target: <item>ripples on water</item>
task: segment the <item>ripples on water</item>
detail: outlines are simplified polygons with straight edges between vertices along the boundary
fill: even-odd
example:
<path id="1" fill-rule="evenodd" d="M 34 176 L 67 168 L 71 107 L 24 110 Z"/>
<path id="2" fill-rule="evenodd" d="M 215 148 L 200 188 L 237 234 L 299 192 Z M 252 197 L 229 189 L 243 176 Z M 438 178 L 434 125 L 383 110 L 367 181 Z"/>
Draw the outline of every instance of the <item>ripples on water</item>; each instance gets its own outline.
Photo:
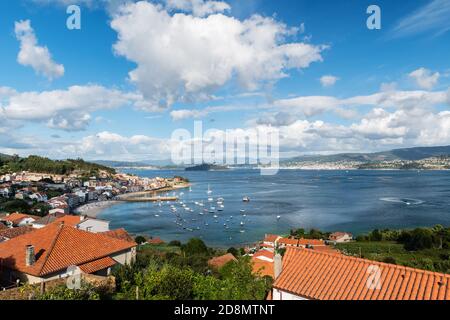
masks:
<path id="1" fill-rule="evenodd" d="M 219 246 L 227 246 L 253 242 L 263 238 L 265 233 L 287 234 L 291 228 L 318 228 L 329 231 L 343 230 L 357 234 L 377 228 L 400 228 L 432 225 L 437 224 L 450 225 L 450 196 L 449 183 L 450 173 L 446 171 L 361 171 L 309 171 L 291 170 L 281 171 L 277 176 L 261 176 L 257 170 L 238 170 L 218 172 L 144 171 L 131 169 L 129 172 L 142 176 L 152 177 L 156 176 L 171 177 L 175 175 L 184 175 L 193 182 L 192 193 L 184 189 L 182 198 L 194 212 L 182 211 L 176 207 L 187 230 L 176 224 L 177 218 L 171 210 L 169 203 L 160 207 L 150 203 L 125 203 L 107 208 L 100 217 L 110 220 L 113 228 L 125 227 L 129 232 L 147 234 L 161 237 L 165 240 L 186 240 L 192 237 L 200 237 L 210 245 Z M 219 197 L 225 198 L 225 207 L 223 212 L 217 212 L 217 219 L 210 213 L 199 214 L 201 209 L 193 203 L 200 200 L 207 204 L 207 196 L 206 191 L 210 184 L 215 200 Z M 250 196 L 251 202 L 246 204 L 242 202 L 243 196 Z M 245 218 L 239 213 L 242 209 L 246 209 Z M 244 227 L 239 226 L 241 221 L 245 223 Z"/>

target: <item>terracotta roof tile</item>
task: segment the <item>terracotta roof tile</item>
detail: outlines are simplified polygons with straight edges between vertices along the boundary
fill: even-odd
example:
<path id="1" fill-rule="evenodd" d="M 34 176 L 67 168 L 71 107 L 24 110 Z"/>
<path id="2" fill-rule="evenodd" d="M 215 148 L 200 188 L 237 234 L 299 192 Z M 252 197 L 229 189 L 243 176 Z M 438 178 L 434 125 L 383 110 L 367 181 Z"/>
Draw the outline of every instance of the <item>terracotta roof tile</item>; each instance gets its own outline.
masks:
<path id="1" fill-rule="evenodd" d="M 278 240 L 277 241 L 277 242 L 280 246 L 280 244 L 293 246 L 297 246 L 299 241 L 298 239 L 282 238 Z"/>
<path id="2" fill-rule="evenodd" d="M 63 224 L 71 226 L 75 226 L 79 224 L 82 221 L 80 216 L 70 215 L 66 215 L 64 216 L 59 218 L 55 220 L 52 224 L 56 224 L 59 225 L 63 223 Z"/>
<path id="3" fill-rule="evenodd" d="M 264 242 L 274 242 L 281 236 L 270 234 L 266 234 L 264 240 Z"/>
<path id="4" fill-rule="evenodd" d="M 311 239 L 306 239 L 302 238 L 301 240 L 300 238 L 298 244 L 301 246 L 322 246 L 326 245 L 324 241 L 323 240 Z"/>
<path id="5" fill-rule="evenodd" d="M 90 274 L 113 266 L 117 264 L 117 262 L 113 259 L 109 257 L 105 257 L 85 264 L 80 265 L 79 268 L 85 273 Z"/>
<path id="6" fill-rule="evenodd" d="M 123 240 L 127 241 L 131 243 L 135 243 L 135 241 L 128 233 L 125 229 L 121 228 L 122 229 L 118 229 L 104 232 L 100 233 L 114 238 Z"/>
<path id="7" fill-rule="evenodd" d="M 254 274 L 257 274 L 261 276 L 269 276 L 273 278 L 274 276 L 274 264 L 275 263 L 262 260 L 256 258 L 252 258 L 251 260 L 252 264 L 252 269 Z"/>
<path id="8" fill-rule="evenodd" d="M 274 252 L 273 252 L 266 250 L 260 250 L 253 254 L 253 258 L 257 259 L 264 258 L 273 260 L 274 258 Z"/>
<path id="9" fill-rule="evenodd" d="M 42 228 L 0 244 L 0 257 L 3 261 L 3 265 L 12 269 L 36 276 L 43 276 L 61 271 L 72 265 L 82 265 L 131 248 L 137 246 L 135 244 L 100 234 L 96 234 L 84 231 L 65 225 L 60 225 L 54 223 Z M 36 256 L 36 262 L 31 266 L 26 266 L 25 261 L 25 251 L 27 245 L 34 245 Z"/>
<path id="10" fill-rule="evenodd" d="M 37 220 L 41 218 L 41 217 L 26 214 L 18 213 L 13 213 L 9 215 L 2 218 L 1 220 L 6 221 L 12 222 L 14 224 L 20 223 L 23 219 L 30 218 Z"/>
<path id="11" fill-rule="evenodd" d="M 22 235 L 26 234 L 35 230 L 35 229 L 29 226 L 20 226 L 22 227 L 9 228 L 0 230 L 0 238 L 3 237 L 3 238 L 12 239 Z"/>
<path id="12" fill-rule="evenodd" d="M 219 268 L 223 267 L 226 264 L 232 261 L 237 261 L 237 260 L 231 253 L 227 253 L 227 254 L 217 257 L 215 257 L 213 258 L 208 261 L 208 265 L 212 267 Z"/>
<path id="13" fill-rule="evenodd" d="M 274 288 L 309 299 L 332 300 L 422 300 L 450 299 L 450 290 L 449 286 L 450 275 L 443 274 L 405 267 L 331 253 L 292 247 L 288 247 L 283 260 L 283 271 L 274 284 Z M 369 282 L 371 275 L 376 278 L 378 269 L 380 274 L 379 288 L 376 287 L 377 281 Z M 373 269 L 371 274 L 369 267 Z M 373 287 L 369 286 L 372 282 Z"/>

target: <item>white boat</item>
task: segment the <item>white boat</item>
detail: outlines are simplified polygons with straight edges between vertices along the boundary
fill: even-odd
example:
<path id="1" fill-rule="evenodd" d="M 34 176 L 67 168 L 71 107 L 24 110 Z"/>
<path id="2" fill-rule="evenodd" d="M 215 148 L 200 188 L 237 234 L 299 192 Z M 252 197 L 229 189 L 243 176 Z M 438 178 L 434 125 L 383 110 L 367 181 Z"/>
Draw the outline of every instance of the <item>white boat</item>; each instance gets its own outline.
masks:
<path id="1" fill-rule="evenodd" d="M 209 197 L 208 200 L 208 202 L 212 202 L 215 200 L 211 197 Z"/>
<path id="2" fill-rule="evenodd" d="M 216 215 L 212 216 L 216 219 L 219 217 Z"/>
<path id="3" fill-rule="evenodd" d="M 277 218 L 277 220 L 280 220 L 281 218 L 282 217 L 278 215 Z"/>
<path id="4" fill-rule="evenodd" d="M 208 187 L 207 194 L 212 194 L 212 189 L 211 191 L 210 186 L 208 183 Z"/>
<path id="5" fill-rule="evenodd" d="M 155 213 L 155 217 L 160 217 L 160 215 L 156 214 Z"/>
<path id="6" fill-rule="evenodd" d="M 247 196 L 246 195 L 243 199 L 243 202 L 250 202 L 250 198 Z"/>
<path id="7" fill-rule="evenodd" d="M 242 220 L 240 223 L 241 226 L 244 226 L 245 224 Z"/>
<path id="8" fill-rule="evenodd" d="M 245 213 L 245 210 L 243 209 L 240 210 L 241 213 Z"/>

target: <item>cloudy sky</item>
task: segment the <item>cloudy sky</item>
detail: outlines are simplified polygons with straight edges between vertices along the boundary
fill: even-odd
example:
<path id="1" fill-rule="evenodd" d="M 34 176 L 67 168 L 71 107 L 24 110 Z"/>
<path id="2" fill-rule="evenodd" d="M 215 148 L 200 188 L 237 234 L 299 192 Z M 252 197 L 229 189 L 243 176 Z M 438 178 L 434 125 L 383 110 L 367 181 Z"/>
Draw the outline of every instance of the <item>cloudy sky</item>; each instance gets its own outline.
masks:
<path id="1" fill-rule="evenodd" d="M 193 131 L 194 121 L 203 121 L 204 129 L 244 131 L 254 129 L 279 128 L 282 156 L 310 153 L 362 152 L 385 150 L 400 147 L 450 145 L 450 0 L 387 1 L 332 0 L 232 0 L 228 1 L 182 0 L 137 1 L 117 0 L 18 0 L 0 2 L 0 152 L 21 155 L 38 154 L 56 158 L 81 157 L 89 159 L 129 160 L 166 159 L 170 157 L 172 131 L 181 128 Z M 381 8 L 382 30 L 369 30 L 366 25 L 368 6 L 375 3 Z M 81 9 L 81 30 L 68 30 L 66 7 L 77 3 Z"/>

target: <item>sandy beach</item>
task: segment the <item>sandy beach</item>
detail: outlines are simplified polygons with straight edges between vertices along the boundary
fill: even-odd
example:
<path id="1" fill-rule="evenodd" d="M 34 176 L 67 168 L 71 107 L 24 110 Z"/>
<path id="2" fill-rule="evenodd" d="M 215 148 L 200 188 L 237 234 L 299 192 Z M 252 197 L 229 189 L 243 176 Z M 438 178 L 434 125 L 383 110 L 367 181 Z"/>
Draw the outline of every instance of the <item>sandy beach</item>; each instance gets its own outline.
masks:
<path id="1" fill-rule="evenodd" d="M 76 209 L 75 212 L 76 214 L 85 215 L 89 217 L 95 218 L 105 209 L 116 204 L 121 203 L 121 201 L 97 201 L 99 202 L 94 202 L 86 204 Z"/>

